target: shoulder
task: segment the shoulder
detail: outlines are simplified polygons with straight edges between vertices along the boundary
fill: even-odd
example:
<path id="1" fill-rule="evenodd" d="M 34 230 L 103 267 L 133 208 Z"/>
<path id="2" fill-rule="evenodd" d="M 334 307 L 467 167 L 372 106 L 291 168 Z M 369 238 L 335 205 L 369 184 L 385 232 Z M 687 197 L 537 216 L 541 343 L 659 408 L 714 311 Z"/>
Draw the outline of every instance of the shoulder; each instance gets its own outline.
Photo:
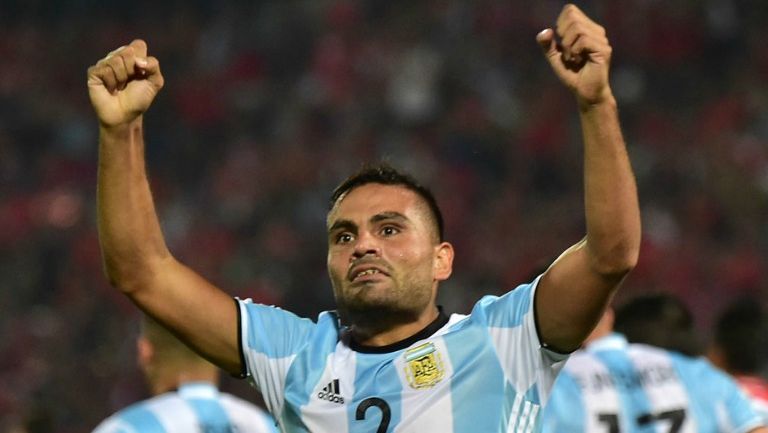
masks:
<path id="1" fill-rule="evenodd" d="M 690 357 L 681 353 L 671 352 L 670 356 L 679 375 L 694 388 L 705 394 L 723 397 L 738 390 L 738 385 L 732 377 L 720 370 L 703 357 Z"/>
<path id="2" fill-rule="evenodd" d="M 268 321 L 295 322 L 306 326 L 315 324 L 310 319 L 300 317 L 294 313 L 276 306 L 254 303 L 250 298 L 246 299 L 235 298 L 239 307 L 240 313 L 244 318 L 251 319 L 258 318 L 262 321 Z"/>
<path id="3" fill-rule="evenodd" d="M 540 279 L 540 276 L 532 282 L 520 285 L 500 296 L 487 295 L 480 299 L 474 306 L 470 316 L 475 320 L 486 323 L 490 326 L 509 327 L 516 326 L 522 324 L 527 316 L 533 312 L 533 302 L 537 285 Z"/>
<path id="4" fill-rule="evenodd" d="M 230 409 L 234 409 L 241 412 L 257 416 L 269 416 L 268 412 L 262 409 L 258 406 L 237 396 L 227 393 L 222 392 L 220 395 L 220 400 L 224 406 Z"/>
<path id="5" fill-rule="evenodd" d="M 156 406 L 165 404 L 163 403 L 169 399 L 174 397 L 166 394 L 135 403 L 122 409 L 109 417 L 97 426 L 93 433 L 165 433 L 165 429 L 156 414 Z"/>
<path id="6" fill-rule="evenodd" d="M 709 361 L 702 357 L 693 357 L 675 352 L 669 352 L 669 356 L 678 367 L 697 374 L 702 377 L 708 377 L 727 378 L 727 375 L 709 362 Z"/>
<path id="7" fill-rule="evenodd" d="M 275 422 L 273 418 L 268 412 L 253 404 L 236 396 L 226 393 L 220 393 L 220 401 L 231 421 L 242 433 L 255 432 L 270 432 L 274 430 Z"/>

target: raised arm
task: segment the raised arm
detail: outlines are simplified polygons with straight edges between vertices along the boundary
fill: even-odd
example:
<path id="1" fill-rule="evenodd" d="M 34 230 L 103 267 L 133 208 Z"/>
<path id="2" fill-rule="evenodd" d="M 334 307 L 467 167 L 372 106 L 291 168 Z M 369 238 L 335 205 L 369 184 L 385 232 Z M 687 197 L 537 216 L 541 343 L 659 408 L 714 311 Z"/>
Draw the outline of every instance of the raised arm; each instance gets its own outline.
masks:
<path id="1" fill-rule="evenodd" d="M 536 38 L 556 75 L 576 96 L 583 136 L 584 154 L 584 194 L 586 221 L 586 237 L 563 253 L 547 270 L 539 283 L 535 303 L 540 336 L 544 343 L 557 350 L 570 351 L 578 347 L 600 318 L 604 309 L 625 276 L 636 265 L 641 238 L 640 215 L 635 181 L 619 125 L 616 103 L 609 85 L 609 72 L 611 49 L 603 28 L 591 20 L 574 5 L 566 5 L 558 18 L 555 29 L 545 29 Z"/>
<path id="2" fill-rule="evenodd" d="M 238 352 L 236 307 L 232 298 L 174 259 L 166 246 L 157 217 L 145 169 L 142 115 L 149 107 L 164 83 L 157 58 L 147 56 L 147 44 L 135 39 L 131 44 L 117 49 L 88 69 L 88 86 L 90 98 L 100 124 L 97 200 L 98 204 L 98 228 L 106 275 L 112 285 L 118 288 L 145 312 L 172 330 L 185 342 L 222 368 L 233 373 L 240 372 L 241 365 Z"/>

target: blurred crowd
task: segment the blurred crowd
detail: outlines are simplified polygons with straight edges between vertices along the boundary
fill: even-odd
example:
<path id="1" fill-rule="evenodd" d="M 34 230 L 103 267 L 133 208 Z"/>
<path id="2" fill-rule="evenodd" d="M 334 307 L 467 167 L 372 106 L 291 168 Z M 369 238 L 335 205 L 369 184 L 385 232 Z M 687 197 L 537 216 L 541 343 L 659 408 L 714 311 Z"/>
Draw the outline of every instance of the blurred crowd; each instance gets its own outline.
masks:
<path id="1" fill-rule="evenodd" d="M 553 22 L 564 2 L 549 0 L 437 0 L 169 1 L 12 1 L 3 2 L 0 18 L 0 422 L 0 432 L 89 432 L 105 415 L 147 394 L 135 365 L 136 308 L 108 285 L 102 273 L 95 222 L 95 186 L 98 129 L 87 98 L 85 69 L 113 49 L 141 36 L 160 62 L 167 84 L 145 118 L 148 164 L 156 202 L 171 250 L 182 260 L 233 295 L 280 306 L 310 318 L 334 305 L 325 267 L 325 216 L 331 189 L 365 161 L 384 159 L 411 172 L 433 189 L 445 213 L 447 238 L 457 246 L 455 275 L 441 288 L 441 302 L 448 311 L 465 312 L 483 294 L 500 294 L 522 282 L 584 235 L 580 132 L 573 98 L 554 77 L 533 38 Z M 669 290 L 691 306 L 704 335 L 717 311 L 731 298 L 750 296 L 762 303 L 768 295 L 768 77 L 768 8 L 759 0 L 606 0 L 577 3 L 606 27 L 613 49 L 612 83 L 640 190 L 644 233 L 640 264 L 627 280 L 618 301 L 639 293 Z M 244 384 L 229 380 L 224 384 L 249 399 L 256 396 Z"/>

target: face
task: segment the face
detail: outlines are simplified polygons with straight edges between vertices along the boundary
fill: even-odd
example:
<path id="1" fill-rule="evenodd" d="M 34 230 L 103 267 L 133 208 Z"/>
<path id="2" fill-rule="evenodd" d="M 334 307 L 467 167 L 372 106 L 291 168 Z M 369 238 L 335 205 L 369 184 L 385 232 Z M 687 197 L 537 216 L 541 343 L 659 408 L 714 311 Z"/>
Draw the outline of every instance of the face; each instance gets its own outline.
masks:
<path id="1" fill-rule="evenodd" d="M 382 313 L 407 317 L 416 317 L 434 304 L 438 282 L 447 278 L 451 271 L 453 252 L 450 244 L 437 242 L 434 226 L 427 205 L 416 193 L 401 186 L 372 183 L 360 186 L 347 193 L 334 207 L 328 215 L 328 238 L 329 244 L 327 264 L 339 310 L 349 315 L 353 322 L 359 318 L 372 317 L 369 313 Z"/>

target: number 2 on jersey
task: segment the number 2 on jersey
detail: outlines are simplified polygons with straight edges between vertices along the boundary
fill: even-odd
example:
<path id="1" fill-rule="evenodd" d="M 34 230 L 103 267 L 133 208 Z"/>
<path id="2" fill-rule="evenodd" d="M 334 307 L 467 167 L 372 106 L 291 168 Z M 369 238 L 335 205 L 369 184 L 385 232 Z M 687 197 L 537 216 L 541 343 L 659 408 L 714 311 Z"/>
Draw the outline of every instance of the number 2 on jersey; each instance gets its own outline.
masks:
<path id="1" fill-rule="evenodd" d="M 372 397 L 364 400 L 356 407 L 356 420 L 365 420 L 366 412 L 371 406 L 375 406 L 381 410 L 381 421 L 377 430 L 376 433 L 386 433 L 391 419 L 391 410 L 388 404 L 383 399 L 376 397 Z"/>

